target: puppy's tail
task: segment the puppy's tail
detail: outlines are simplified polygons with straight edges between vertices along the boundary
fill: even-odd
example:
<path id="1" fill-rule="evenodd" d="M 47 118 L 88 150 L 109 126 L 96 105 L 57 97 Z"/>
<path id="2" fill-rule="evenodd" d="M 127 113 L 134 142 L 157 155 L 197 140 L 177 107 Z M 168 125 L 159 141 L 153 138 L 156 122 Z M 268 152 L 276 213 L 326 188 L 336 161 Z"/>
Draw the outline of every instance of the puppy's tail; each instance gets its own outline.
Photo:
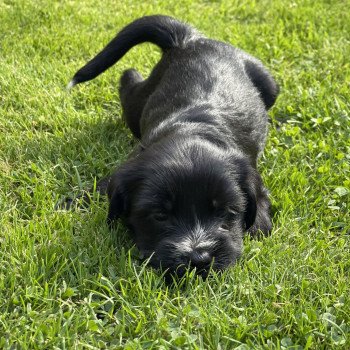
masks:
<path id="1" fill-rule="evenodd" d="M 190 26 L 180 22 L 171 17 L 159 15 L 153 15 L 140 18 L 131 23 L 121 30 L 113 40 L 98 54 L 77 72 L 67 87 L 70 88 L 77 84 L 93 79 L 113 65 L 129 51 L 132 47 L 144 42 L 148 42 L 158 45 L 163 51 L 177 47 L 184 47 L 188 41 L 199 34 Z"/>

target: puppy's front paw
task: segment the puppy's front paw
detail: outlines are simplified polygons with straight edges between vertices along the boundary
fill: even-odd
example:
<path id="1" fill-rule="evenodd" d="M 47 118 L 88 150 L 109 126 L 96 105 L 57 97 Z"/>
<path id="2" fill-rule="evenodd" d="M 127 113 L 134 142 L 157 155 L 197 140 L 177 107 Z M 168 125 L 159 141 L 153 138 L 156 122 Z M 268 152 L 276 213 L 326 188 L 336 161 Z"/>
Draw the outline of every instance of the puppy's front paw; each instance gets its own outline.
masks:
<path id="1" fill-rule="evenodd" d="M 55 204 L 54 208 L 56 211 L 61 210 L 67 210 L 67 211 L 71 209 L 75 200 L 73 198 L 69 197 L 64 197 L 66 198 L 61 199 Z"/>
<path id="2" fill-rule="evenodd" d="M 58 201 L 55 205 L 54 209 L 57 210 L 63 210 L 67 211 L 72 210 L 76 208 L 84 208 L 88 207 L 91 201 L 90 195 L 86 192 L 82 194 L 72 198 L 73 197 L 66 197 Z"/>

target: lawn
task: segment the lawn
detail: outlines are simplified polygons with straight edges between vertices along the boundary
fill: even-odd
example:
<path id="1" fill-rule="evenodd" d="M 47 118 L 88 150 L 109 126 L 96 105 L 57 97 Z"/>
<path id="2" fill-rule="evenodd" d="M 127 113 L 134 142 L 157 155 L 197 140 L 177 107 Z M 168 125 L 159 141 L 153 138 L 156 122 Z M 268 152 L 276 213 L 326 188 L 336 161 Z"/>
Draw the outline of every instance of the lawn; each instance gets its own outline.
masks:
<path id="1" fill-rule="evenodd" d="M 37 0 L 0 0 L 0 345 L 1 349 L 309 349 L 350 349 L 350 85 L 350 13 L 347 1 L 307 0 L 286 1 L 278 0 L 169 1 L 95 0 L 50 1 Z M 56 202 L 68 194 L 77 194 L 125 160 L 134 143 L 130 133 L 122 123 L 118 91 L 118 78 L 123 70 L 134 66 L 146 76 L 160 57 L 160 51 L 147 43 L 133 49 L 117 65 L 95 80 L 77 87 L 69 93 L 64 89 L 75 71 L 104 46 L 125 24 L 143 14 L 168 14 L 191 23 L 207 36 L 229 42 L 260 58 L 274 75 L 281 88 L 281 94 L 272 110 L 268 144 L 259 164 L 265 183 L 270 190 L 274 209 L 274 228 L 271 236 L 260 241 L 246 238 L 244 255 L 239 264 L 220 275 L 214 273 L 205 281 L 190 274 L 179 285 L 167 286 L 160 275 L 140 262 L 124 227 L 120 225 L 111 233 L 105 223 L 107 204 L 105 198 L 95 195 L 91 207 L 85 210 L 57 211 L 54 207 Z"/>

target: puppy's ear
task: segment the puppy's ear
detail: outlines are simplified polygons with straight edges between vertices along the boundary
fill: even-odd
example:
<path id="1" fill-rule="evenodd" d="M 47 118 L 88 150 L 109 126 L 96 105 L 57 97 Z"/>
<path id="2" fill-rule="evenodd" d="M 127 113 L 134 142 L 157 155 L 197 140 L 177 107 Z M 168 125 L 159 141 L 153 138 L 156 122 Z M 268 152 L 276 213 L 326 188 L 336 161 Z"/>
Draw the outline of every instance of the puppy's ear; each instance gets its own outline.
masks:
<path id="1" fill-rule="evenodd" d="M 247 202 L 245 211 L 244 215 L 245 227 L 246 230 L 250 229 L 253 225 L 255 221 L 256 217 L 257 207 L 256 192 L 254 188 L 248 184 L 249 185 L 242 189 L 245 191 Z"/>
<path id="2" fill-rule="evenodd" d="M 122 217 L 125 211 L 126 207 L 126 198 L 127 194 L 125 193 L 123 181 L 123 175 L 117 171 L 112 176 L 107 188 L 107 192 L 109 200 L 109 206 L 107 218 L 107 223 L 110 227 L 113 222 Z"/>
<path id="3" fill-rule="evenodd" d="M 133 160 L 129 160 L 118 169 L 115 172 L 110 178 L 107 189 L 107 193 L 109 201 L 109 207 L 107 219 L 107 222 L 110 227 L 118 218 L 127 218 L 133 198 L 143 178 L 143 173 L 138 163 Z"/>
<path id="4" fill-rule="evenodd" d="M 271 231 L 272 227 L 271 216 L 271 203 L 268 196 L 268 192 L 261 183 L 261 187 L 258 190 L 256 200 L 256 215 L 254 223 L 248 230 L 248 233 L 252 236 L 268 235 Z"/>
<path id="5" fill-rule="evenodd" d="M 241 175 L 240 184 L 241 182 L 241 187 L 246 197 L 246 206 L 244 215 L 245 231 L 251 228 L 255 222 L 257 210 L 257 201 L 256 184 L 256 180 L 255 175 L 252 170 L 249 169 L 246 173 Z"/>
<path id="6" fill-rule="evenodd" d="M 244 216 L 245 224 L 245 228 L 248 233 L 253 236 L 256 236 L 262 233 L 264 235 L 268 234 L 271 230 L 272 226 L 270 215 L 270 211 L 271 205 L 268 196 L 268 192 L 264 186 L 260 175 L 254 168 L 249 165 L 244 172 L 242 172 L 240 180 L 241 187 L 246 196 L 246 208 Z"/>

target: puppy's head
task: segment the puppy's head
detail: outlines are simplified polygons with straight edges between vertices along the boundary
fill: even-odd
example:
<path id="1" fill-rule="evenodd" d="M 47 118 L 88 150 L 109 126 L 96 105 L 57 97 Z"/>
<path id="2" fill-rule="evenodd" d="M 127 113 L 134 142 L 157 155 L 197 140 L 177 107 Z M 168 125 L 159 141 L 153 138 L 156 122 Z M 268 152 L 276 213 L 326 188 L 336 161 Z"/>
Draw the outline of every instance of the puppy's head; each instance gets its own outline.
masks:
<path id="1" fill-rule="evenodd" d="M 256 214 L 256 173 L 247 160 L 237 153 L 233 154 L 201 140 L 201 141 L 168 142 L 148 149 L 122 166 L 112 178 L 108 190 L 110 202 L 108 220 L 110 222 L 122 217 L 131 231 L 135 243 L 144 257 L 151 257 L 150 262 L 153 267 L 160 267 L 181 276 L 186 268 L 196 268 L 197 273 L 206 275 L 210 267 L 221 270 L 235 263 L 242 253 L 243 233 L 251 227 L 254 222 Z"/>

